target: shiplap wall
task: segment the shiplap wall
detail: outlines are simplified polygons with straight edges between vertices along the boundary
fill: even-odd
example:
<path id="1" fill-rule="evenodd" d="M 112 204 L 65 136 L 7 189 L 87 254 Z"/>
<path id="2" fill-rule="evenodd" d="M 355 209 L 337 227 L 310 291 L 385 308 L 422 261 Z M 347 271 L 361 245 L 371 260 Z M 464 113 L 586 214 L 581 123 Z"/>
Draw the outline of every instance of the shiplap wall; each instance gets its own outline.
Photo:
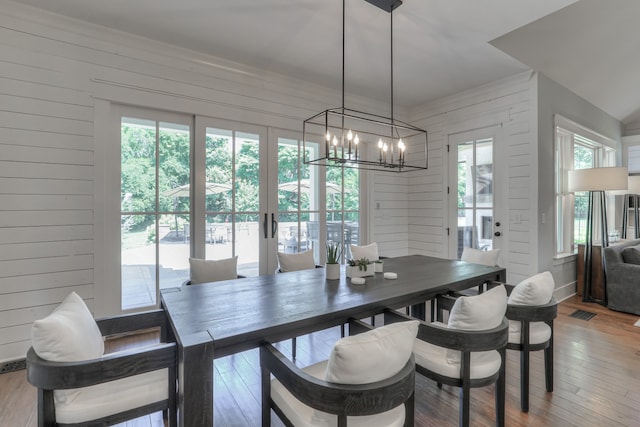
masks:
<path id="1" fill-rule="evenodd" d="M 0 361 L 23 356 L 28 345 L 31 321 L 47 314 L 72 290 L 77 291 L 92 307 L 93 281 L 93 101 L 86 90 L 73 62 L 53 55 L 47 55 L 23 49 L 21 44 L 31 38 L 26 34 L 16 37 L 11 17 L 3 14 L 0 18 L 0 326 Z"/>
<path id="2" fill-rule="evenodd" d="M 0 0 L 0 123 L 0 362 L 24 357 L 30 343 L 31 321 L 45 316 L 72 290 L 77 291 L 95 313 L 105 314 L 104 301 L 115 283 L 108 280 L 114 255 L 104 243 L 105 235 L 116 235 L 119 228 L 111 229 L 105 218 L 108 207 L 119 206 L 119 189 L 105 188 L 105 154 L 114 142 L 105 136 L 108 110 L 105 105 L 122 104 L 218 118 L 301 131 L 302 120 L 321 110 L 339 105 L 340 95 L 336 88 L 324 88 L 181 49 L 48 13 L 6 0 Z M 407 244 L 406 212 L 393 213 L 394 208 L 407 203 L 402 178 L 388 180 L 375 177 L 374 198 L 383 201 L 385 224 L 379 228 L 378 240 L 389 255 L 405 253 Z M 386 111 L 371 111 L 372 102 L 347 96 L 347 101 L 352 107 L 382 114 Z M 397 109 L 397 116 L 403 117 L 403 109 Z"/>
<path id="3" fill-rule="evenodd" d="M 494 148 L 496 157 L 494 173 L 506 180 L 502 196 L 496 203 L 505 206 L 504 212 L 506 217 L 502 219 L 502 265 L 507 268 L 509 281 L 517 281 L 537 272 L 537 237 L 535 215 L 537 203 L 537 158 L 535 74 L 524 73 L 446 98 L 427 106 L 412 115 L 412 123 L 429 130 L 429 170 L 410 176 L 408 183 L 408 252 L 449 258 L 449 244 L 446 229 L 449 217 L 447 191 L 448 158 L 447 147 L 449 135 L 487 127 L 500 126 L 502 130 Z M 448 197 L 456 197 L 454 189 Z"/>

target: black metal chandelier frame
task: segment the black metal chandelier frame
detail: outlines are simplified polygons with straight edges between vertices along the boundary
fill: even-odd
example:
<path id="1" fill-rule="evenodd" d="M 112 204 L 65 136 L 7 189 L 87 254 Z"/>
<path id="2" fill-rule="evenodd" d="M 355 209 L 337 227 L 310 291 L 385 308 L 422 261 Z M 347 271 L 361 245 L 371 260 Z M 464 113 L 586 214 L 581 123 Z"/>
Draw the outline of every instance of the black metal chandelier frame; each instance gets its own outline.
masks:
<path id="1" fill-rule="evenodd" d="M 393 32 L 393 10 L 403 3 L 399 0 L 365 0 L 368 2 L 390 13 L 391 39 L 390 55 L 391 83 L 391 114 L 390 118 L 345 107 L 345 0 L 343 0 L 342 29 L 342 106 L 325 110 L 303 121 L 303 163 L 323 166 L 346 167 L 380 171 L 403 172 L 428 169 L 428 136 L 427 131 L 394 118 Z M 311 158 L 307 146 L 309 136 L 321 134 L 324 136 L 324 147 L 317 150 L 317 158 Z M 374 144 L 378 140 L 378 154 L 372 158 L 368 158 L 363 151 L 359 142 Z M 420 149 L 424 149 L 424 163 L 420 157 L 417 161 L 407 161 L 406 154 L 413 156 L 420 156 Z M 407 148 L 414 151 L 406 153 Z"/>

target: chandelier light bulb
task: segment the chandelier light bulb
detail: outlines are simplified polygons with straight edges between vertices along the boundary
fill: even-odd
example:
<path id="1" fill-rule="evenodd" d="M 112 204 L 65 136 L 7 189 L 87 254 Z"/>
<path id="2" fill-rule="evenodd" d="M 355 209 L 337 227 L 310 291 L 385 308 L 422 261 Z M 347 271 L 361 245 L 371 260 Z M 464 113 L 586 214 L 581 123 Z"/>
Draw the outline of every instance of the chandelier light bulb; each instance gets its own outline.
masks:
<path id="1" fill-rule="evenodd" d="M 382 149 L 383 145 L 383 142 L 381 138 L 380 138 L 378 142 L 378 148 L 381 149 Z"/>
<path id="2" fill-rule="evenodd" d="M 354 138 L 354 142 L 356 145 L 359 144 L 359 136 L 356 134 Z"/>
<path id="3" fill-rule="evenodd" d="M 351 129 L 350 129 L 347 134 L 347 138 L 349 142 L 350 141 L 353 139 L 353 134 Z"/>
<path id="4" fill-rule="evenodd" d="M 333 139 L 332 143 L 335 147 L 336 146 L 338 145 L 338 141 L 336 136 L 334 136 Z"/>
<path id="5" fill-rule="evenodd" d="M 331 135 L 329 131 L 328 130 L 325 136 L 326 140 L 329 141 L 331 140 Z"/>
<path id="6" fill-rule="evenodd" d="M 398 142 L 398 148 L 402 151 L 406 150 L 405 149 L 405 145 L 401 138 Z"/>
<path id="7" fill-rule="evenodd" d="M 388 149 L 388 147 L 387 143 L 384 143 L 382 147 L 383 152 L 385 152 L 386 153 Z"/>

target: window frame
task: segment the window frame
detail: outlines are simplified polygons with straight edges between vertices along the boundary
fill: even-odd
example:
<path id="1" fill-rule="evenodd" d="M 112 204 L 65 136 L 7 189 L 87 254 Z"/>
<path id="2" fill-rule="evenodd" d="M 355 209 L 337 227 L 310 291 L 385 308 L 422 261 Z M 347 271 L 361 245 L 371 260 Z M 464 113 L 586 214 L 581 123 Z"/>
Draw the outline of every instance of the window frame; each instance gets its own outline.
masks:
<path id="1" fill-rule="evenodd" d="M 568 172 L 574 170 L 575 145 L 589 148 L 594 150 L 594 167 L 616 166 L 616 145 L 614 141 L 596 132 L 559 115 L 554 115 L 554 153 L 555 157 L 554 178 L 555 194 L 554 201 L 555 223 L 554 243 L 555 259 L 574 255 L 578 252 L 575 240 L 575 193 L 568 191 Z"/>

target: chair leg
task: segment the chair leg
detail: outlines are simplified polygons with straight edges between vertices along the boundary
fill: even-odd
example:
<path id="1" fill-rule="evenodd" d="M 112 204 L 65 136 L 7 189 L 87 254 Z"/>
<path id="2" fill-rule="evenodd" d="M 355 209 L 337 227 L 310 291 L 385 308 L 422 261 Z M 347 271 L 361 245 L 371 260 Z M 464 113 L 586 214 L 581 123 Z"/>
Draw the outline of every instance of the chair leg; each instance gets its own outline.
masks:
<path id="1" fill-rule="evenodd" d="M 546 390 L 549 392 L 553 392 L 553 378 L 554 374 L 553 373 L 553 341 L 551 341 L 548 348 L 547 347 L 544 351 L 545 374 L 545 378 Z"/>
<path id="2" fill-rule="evenodd" d="M 467 383 L 460 387 L 460 393 L 459 416 L 459 427 L 468 427 L 470 422 L 469 418 L 470 408 L 470 388 Z"/>
<path id="3" fill-rule="evenodd" d="M 431 310 L 430 315 L 430 319 L 432 323 L 435 321 L 436 304 L 436 300 L 435 298 L 430 301 L 430 306 Z"/>
<path id="4" fill-rule="evenodd" d="M 500 369 L 500 373 L 495 386 L 496 424 L 497 427 L 505 427 L 505 397 L 506 377 L 505 373 L 506 359 L 506 354 L 503 349 L 501 352 L 502 361 L 502 365 Z"/>
<path id="5" fill-rule="evenodd" d="M 341 336 L 342 338 L 345 337 L 345 324 L 341 324 Z"/>
<path id="6" fill-rule="evenodd" d="M 292 351 L 292 359 L 296 359 L 296 352 L 297 344 L 296 346 L 297 341 L 296 337 L 293 337 L 291 341 Z"/>
<path id="7" fill-rule="evenodd" d="M 405 420 L 404 427 L 414 427 L 415 409 L 415 391 L 408 400 L 404 402 L 405 410 Z"/>
<path id="8" fill-rule="evenodd" d="M 371 316 L 371 325 L 374 326 L 375 326 L 375 315 L 373 316 Z"/>
<path id="9" fill-rule="evenodd" d="M 529 406 L 529 364 L 530 362 L 529 351 L 522 350 L 521 353 L 521 392 L 521 408 L 522 412 L 528 412 Z"/>

